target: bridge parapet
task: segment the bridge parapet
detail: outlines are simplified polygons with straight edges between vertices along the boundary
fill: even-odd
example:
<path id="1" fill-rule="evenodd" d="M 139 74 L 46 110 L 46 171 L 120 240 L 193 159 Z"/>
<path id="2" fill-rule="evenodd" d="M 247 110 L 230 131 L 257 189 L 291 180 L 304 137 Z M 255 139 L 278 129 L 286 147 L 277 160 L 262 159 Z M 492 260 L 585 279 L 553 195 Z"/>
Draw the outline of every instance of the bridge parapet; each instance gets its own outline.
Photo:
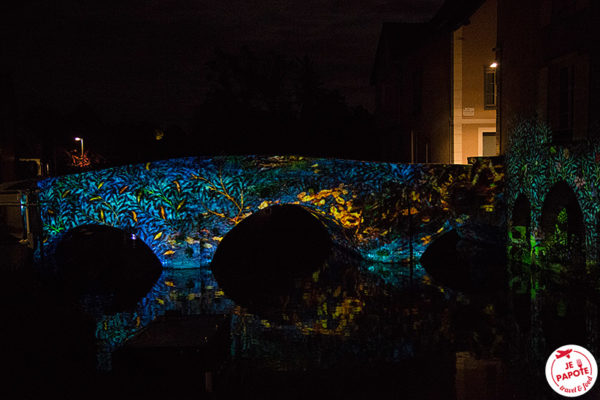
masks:
<path id="1" fill-rule="evenodd" d="M 44 242 L 50 250 L 67 230 L 85 224 L 109 225 L 130 232 L 146 242 L 166 267 L 200 267 L 209 263 L 222 237 L 240 221 L 260 209 L 276 204 L 294 204 L 304 207 L 328 222 L 328 228 L 335 242 L 341 246 L 357 252 L 366 259 L 379 262 L 396 263 L 418 258 L 431 240 L 446 231 L 461 225 L 476 214 L 498 215 L 496 203 L 501 192 L 502 172 L 489 163 L 478 161 L 471 165 L 414 164 L 396 164 L 296 157 L 248 157 L 218 157 L 210 159 L 184 158 L 119 167 L 47 179 L 39 183 L 44 225 Z"/>

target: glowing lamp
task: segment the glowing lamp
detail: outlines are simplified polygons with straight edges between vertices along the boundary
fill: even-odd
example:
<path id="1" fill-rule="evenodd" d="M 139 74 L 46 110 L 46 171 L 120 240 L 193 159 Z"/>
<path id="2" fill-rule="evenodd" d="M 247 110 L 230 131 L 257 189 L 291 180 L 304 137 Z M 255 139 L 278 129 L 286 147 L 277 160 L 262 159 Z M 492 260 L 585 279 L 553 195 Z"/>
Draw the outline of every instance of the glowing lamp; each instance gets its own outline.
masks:
<path id="1" fill-rule="evenodd" d="M 490 65 L 490 68 L 497 68 L 498 64 L 498 63 L 494 61 L 494 63 L 493 61 Z"/>
<path id="2" fill-rule="evenodd" d="M 77 141 L 81 142 L 81 157 L 83 160 L 84 154 L 84 143 L 83 138 L 77 137 L 75 137 L 74 140 Z"/>

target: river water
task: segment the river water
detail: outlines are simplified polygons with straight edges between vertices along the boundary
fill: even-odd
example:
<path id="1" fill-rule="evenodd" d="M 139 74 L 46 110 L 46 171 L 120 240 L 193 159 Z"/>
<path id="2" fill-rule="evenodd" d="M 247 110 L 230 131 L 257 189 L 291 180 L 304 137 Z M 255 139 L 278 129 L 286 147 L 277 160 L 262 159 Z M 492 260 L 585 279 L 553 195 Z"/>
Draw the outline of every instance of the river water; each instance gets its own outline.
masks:
<path id="1" fill-rule="evenodd" d="M 15 332 L 12 349 L 28 376 L 43 378 L 60 390 L 76 381 L 97 394 L 111 395 L 115 390 L 146 398 L 171 398 L 206 391 L 205 371 L 211 371 L 212 398 L 314 398 L 342 399 L 378 397 L 432 399 L 556 399 L 561 397 L 550 389 L 544 374 L 545 362 L 557 347 L 568 343 L 580 344 L 595 353 L 598 301 L 584 283 L 556 280 L 557 265 L 542 267 L 514 264 L 503 266 L 493 280 L 481 285 L 462 285 L 426 271 L 420 264 L 378 264 L 336 254 L 317 272 L 295 279 L 287 294 L 267 289 L 274 281 L 260 287 L 262 301 L 252 303 L 252 292 L 234 302 L 215 280 L 209 268 L 165 269 L 152 290 L 138 302 L 136 309 L 107 314 L 100 298 L 85 298 L 77 305 L 48 296 L 55 291 L 25 290 L 14 285 L 14 298 L 22 298 L 12 318 L 9 314 L 6 327 Z M 182 330 L 189 321 L 200 321 L 214 315 L 224 315 L 228 328 L 215 333 L 218 337 L 207 340 L 207 347 L 216 349 L 207 361 L 184 342 L 206 333 Z M 146 358 L 127 358 L 135 339 L 160 322 L 171 326 L 176 334 L 169 338 L 154 337 L 160 343 L 170 339 L 169 357 L 155 361 L 157 344 L 136 350 Z M 119 352 L 127 356 L 113 358 L 109 369 L 97 373 L 96 379 L 86 380 L 91 370 L 89 351 L 102 364 Z M 586 398 L 597 398 L 597 387 Z"/>
<path id="2" fill-rule="evenodd" d="M 225 314 L 229 319 L 227 354 L 215 373 L 213 390 L 223 397 L 236 397 L 241 393 L 252 393 L 255 398 L 307 398 L 323 395 L 327 398 L 371 398 L 375 393 L 393 398 L 459 399 L 547 399 L 558 398 L 548 385 L 544 373 L 546 360 L 557 346 L 574 343 L 586 345 L 586 319 L 580 310 L 582 298 L 578 291 L 541 286 L 523 272 L 531 267 L 507 264 L 503 280 L 478 288 L 452 288 L 429 274 L 420 264 L 409 265 L 377 264 L 338 257 L 317 274 L 297 280 L 288 295 L 274 294 L 269 301 L 247 307 L 231 301 L 212 279 L 210 271 L 195 269 L 165 270 L 160 279 L 166 283 L 166 291 L 158 295 L 171 318 L 179 319 L 194 315 Z M 586 311 L 593 307 L 592 299 L 587 299 Z M 179 365 L 174 371 L 193 367 Z"/>

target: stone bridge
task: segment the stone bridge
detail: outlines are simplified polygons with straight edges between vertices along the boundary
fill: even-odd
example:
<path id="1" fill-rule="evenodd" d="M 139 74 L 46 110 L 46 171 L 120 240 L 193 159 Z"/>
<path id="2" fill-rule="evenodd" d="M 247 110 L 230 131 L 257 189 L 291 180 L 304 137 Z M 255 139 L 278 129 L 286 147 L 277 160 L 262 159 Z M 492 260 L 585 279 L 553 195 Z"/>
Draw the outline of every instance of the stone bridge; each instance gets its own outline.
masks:
<path id="1" fill-rule="evenodd" d="M 399 164 L 293 157 L 250 157 L 221 157 L 209 159 L 185 158 L 119 167 L 47 179 L 39 183 L 42 220 L 45 247 L 51 251 L 63 234 L 76 227 L 87 224 L 106 225 L 120 229 L 143 240 L 158 257 L 164 267 L 193 268 L 208 265 L 221 239 L 244 218 L 271 205 L 294 204 L 310 211 L 324 221 L 335 242 L 343 247 L 356 251 L 365 259 L 378 262 L 395 263 L 406 261 L 411 257 L 418 259 L 428 244 L 442 233 L 462 225 L 474 216 L 498 214 L 496 204 L 504 169 L 485 160 L 473 160 L 474 165 Z"/>
<path id="2" fill-rule="evenodd" d="M 596 140 L 588 139 L 578 142 L 563 144 L 553 142 L 551 129 L 536 121 L 523 121 L 514 127 L 510 149 L 506 159 L 507 167 L 506 196 L 508 212 L 509 255 L 513 262 L 510 267 L 510 284 L 515 294 L 513 300 L 517 314 L 521 314 L 521 330 L 530 336 L 528 345 L 532 346 L 540 360 L 562 343 L 579 343 L 596 352 L 600 345 L 598 333 L 598 310 L 600 287 L 599 270 L 600 204 L 599 200 L 600 180 L 600 143 Z M 568 331 L 558 327 L 569 326 Z"/>
<path id="3" fill-rule="evenodd" d="M 507 156 L 507 195 L 508 216 L 513 257 L 525 262 L 546 259 L 559 261 L 562 256 L 564 261 L 575 256 L 581 259 L 579 263 L 596 264 L 599 260 L 598 245 L 600 214 L 600 204 L 598 195 L 600 188 L 600 143 L 588 140 L 568 145 L 554 144 L 551 139 L 552 133 L 545 125 L 530 121 L 525 121 L 515 128 L 511 150 Z"/>
<path id="4" fill-rule="evenodd" d="M 226 242 L 228 233 L 238 230 L 246 218 L 279 205 L 291 205 L 305 211 L 319 220 L 338 249 L 347 250 L 365 260 L 362 270 L 387 285 L 397 286 L 403 276 L 422 280 L 424 272 L 416 262 L 430 243 L 449 231 L 479 224 L 503 225 L 505 209 L 502 205 L 503 168 L 498 159 L 472 159 L 470 165 L 398 164 L 298 157 L 234 156 L 209 158 L 183 158 L 118 167 L 47 179 L 39 182 L 39 198 L 43 228 L 43 251 L 49 260 L 64 239 L 82 227 L 108 226 L 149 247 L 164 268 L 161 276 L 147 294 L 131 309 L 97 313 L 97 337 L 108 354 L 153 319 L 167 310 L 190 305 L 196 300 L 210 298 L 209 313 L 216 313 L 231 309 L 233 303 L 221 289 L 208 267 L 222 241 Z M 339 334 L 360 309 L 362 294 L 351 295 L 332 290 L 331 315 L 318 314 L 320 330 Z M 191 283 L 182 278 L 184 269 L 197 268 L 201 283 Z M 315 324 L 311 323 L 299 328 L 310 331 Z M 50 262 L 49 269 L 61 267 Z"/>

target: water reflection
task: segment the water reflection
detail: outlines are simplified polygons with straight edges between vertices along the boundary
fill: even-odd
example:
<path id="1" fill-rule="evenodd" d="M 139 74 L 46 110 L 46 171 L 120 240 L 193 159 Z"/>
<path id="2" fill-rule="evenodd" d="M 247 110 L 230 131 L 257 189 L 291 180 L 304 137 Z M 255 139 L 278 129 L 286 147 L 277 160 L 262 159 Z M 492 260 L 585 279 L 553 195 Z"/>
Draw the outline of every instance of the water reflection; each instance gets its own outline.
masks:
<path id="1" fill-rule="evenodd" d="M 95 335 L 98 341 L 98 369 L 105 371 L 111 371 L 111 355 L 113 351 L 121 347 L 131 338 L 158 317 L 170 313 L 178 315 L 200 315 L 229 314 L 233 306 L 233 302 L 224 296 L 223 292 L 218 286 L 209 269 L 190 268 L 192 269 L 164 269 L 157 282 L 147 295 L 139 301 L 134 311 L 111 314 L 95 314 L 97 322 Z M 96 312 L 93 301 L 89 303 L 83 303 L 83 308 L 89 313 Z"/>
<path id="2" fill-rule="evenodd" d="M 546 260 L 525 264 L 512 261 L 508 266 L 510 273 L 508 300 L 511 324 L 507 330 L 509 348 L 506 357 L 508 364 L 514 366 L 511 376 L 534 398 L 556 398 L 547 383 L 544 373 L 545 362 L 555 349 L 566 344 L 577 344 L 585 347 L 596 355 L 598 350 L 597 334 L 598 314 L 598 296 L 594 286 L 597 281 L 593 273 L 595 266 L 584 268 L 575 260 L 568 261 Z"/>
<path id="3" fill-rule="evenodd" d="M 99 338 L 107 343 L 116 339 L 125 339 L 127 321 L 137 320 L 143 325 L 145 318 L 165 312 L 191 316 L 221 313 L 231 313 L 231 342 L 229 362 L 224 365 L 217 381 L 225 396 L 248 391 L 270 397 L 275 392 L 281 394 L 303 393 L 309 397 L 329 392 L 332 397 L 359 398 L 374 392 L 396 396 L 401 393 L 424 393 L 427 398 L 446 398 L 454 392 L 453 313 L 452 299 L 456 295 L 435 284 L 420 265 L 411 266 L 407 264 L 377 264 L 361 262 L 353 257 L 334 250 L 319 273 L 296 279 L 284 302 L 265 308 L 266 314 L 255 308 L 253 314 L 241 305 L 234 304 L 216 284 L 209 270 L 196 269 L 163 271 L 160 288 L 144 299 L 146 314 L 141 312 L 104 317 L 99 325 Z M 278 387 L 276 382 L 287 382 L 288 387 Z M 311 386 L 301 385 L 308 380 Z"/>
<path id="4" fill-rule="evenodd" d="M 456 290 L 440 284 L 416 262 L 411 280 L 409 264 L 372 264 L 339 254 L 333 254 L 319 274 L 296 280 L 286 298 L 262 313 L 255 309 L 253 313 L 228 298 L 208 269 L 164 270 L 159 282 L 133 312 L 99 317 L 96 335 L 105 346 L 99 353 L 109 354 L 159 315 L 175 314 L 180 318 L 185 316 L 227 314 L 231 316 L 229 356 L 215 379 L 215 388 L 225 396 L 250 391 L 258 397 L 274 393 L 309 397 L 323 392 L 333 398 L 359 398 L 374 392 L 399 397 L 446 399 L 555 398 L 544 377 L 544 364 L 557 343 L 575 341 L 594 348 L 592 330 L 597 322 L 597 300 L 578 286 L 560 285 L 540 266 L 507 264 L 508 281 L 494 290 L 469 292 Z M 558 329 L 567 324 L 569 329 Z"/>

